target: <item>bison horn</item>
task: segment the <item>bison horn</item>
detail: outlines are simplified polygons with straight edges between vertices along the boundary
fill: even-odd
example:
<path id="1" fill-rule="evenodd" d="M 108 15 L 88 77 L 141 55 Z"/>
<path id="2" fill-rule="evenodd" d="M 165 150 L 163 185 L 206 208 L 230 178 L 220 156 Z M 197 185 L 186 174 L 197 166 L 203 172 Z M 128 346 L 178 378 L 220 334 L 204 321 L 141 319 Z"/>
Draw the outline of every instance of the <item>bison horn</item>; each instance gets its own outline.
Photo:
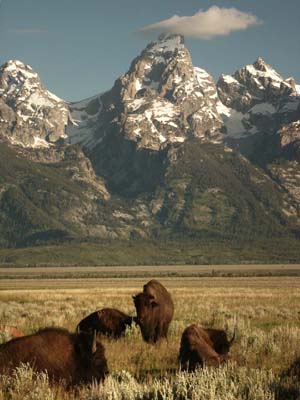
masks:
<path id="1" fill-rule="evenodd" d="M 231 340 L 229 342 L 230 347 L 233 343 L 235 339 L 236 333 L 236 328 L 235 326 L 233 336 Z"/>
<path id="2" fill-rule="evenodd" d="M 76 329 L 76 333 L 79 334 L 80 332 L 80 326 L 78 325 Z"/>
<path id="3" fill-rule="evenodd" d="M 92 354 L 95 354 L 97 350 L 97 332 L 98 331 L 94 330 L 93 340 L 92 347 Z"/>

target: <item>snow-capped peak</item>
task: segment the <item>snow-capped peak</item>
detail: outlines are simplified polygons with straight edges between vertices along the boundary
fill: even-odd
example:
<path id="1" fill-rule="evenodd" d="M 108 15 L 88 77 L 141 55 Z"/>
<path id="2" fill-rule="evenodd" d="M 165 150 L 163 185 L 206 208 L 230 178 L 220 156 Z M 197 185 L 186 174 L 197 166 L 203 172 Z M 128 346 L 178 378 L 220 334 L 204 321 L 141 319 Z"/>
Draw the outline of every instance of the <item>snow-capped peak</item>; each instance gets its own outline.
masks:
<path id="1" fill-rule="evenodd" d="M 222 103 L 217 109 L 225 116 L 224 121 L 228 134 L 232 136 L 239 137 L 248 136 L 257 132 L 266 130 L 266 126 L 274 127 L 279 126 L 282 119 L 285 121 L 293 120 L 300 107 L 298 88 L 293 78 L 285 79 L 275 70 L 260 57 L 253 64 L 247 65 L 237 71 L 232 75 L 222 75 L 217 84 L 219 97 Z"/>
<path id="2" fill-rule="evenodd" d="M 284 78 L 279 74 L 269 65 L 261 58 L 259 57 L 254 63 L 243 68 L 251 75 L 253 76 L 253 79 L 257 79 L 260 81 L 262 86 L 265 86 L 263 80 L 267 80 L 274 86 L 280 87 L 281 83 L 284 82 Z M 235 74 L 239 75 L 239 71 Z"/>
<path id="3" fill-rule="evenodd" d="M 163 53 L 174 52 L 175 50 L 182 49 L 185 47 L 184 42 L 184 38 L 182 35 L 176 34 L 163 34 L 159 36 L 158 40 L 151 42 L 147 47 L 148 52 Z"/>
<path id="4" fill-rule="evenodd" d="M 233 108 L 239 111 L 245 112 L 249 110 L 257 104 L 262 102 L 269 103 L 276 108 L 280 106 L 283 100 L 291 96 L 298 96 L 298 89 L 294 80 L 290 78 L 286 79 L 283 77 L 260 57 L 253 64 L 249 64 L 238 70 L 232 75 L 222 75 L 219 79 L 217 86 L 219 95 L 222 102 L 228 107 Z"/>
<path id="5" fill-rule="evenodd" d="M 1 90 L 0 92 L 3 96 L 8 95 L 13 92 L 18 92 L 25 86 L 27 91 L 31 89 L 31 87 L 36 87 L 40 84 L 40 80 L 38 75 L 30 66 L 26 65 L 20 61 L 16 60 L 10 60 L 0 67 L 0 82 Z"/>
<path id="6" fill-rule="evenodd" d="M 17 143 L 25 147 L 46 147 L 52 143 L 65 136 L 65 126 L 67 125 L 69 112 L 67 106 L 63 100 L 46 90 L 42 84 L 38 74 L 29 66 L 18 60 L 10 60 L 0 67 L 0 101 L 6 105 L 5 114 L 2 118 L 2 130 L 1 135 L 13 143 Z M 10 116 L 13 111 L 16 120 L 12 121 Z"/>
<path id="7" fill-rule="evenodd" d="M 195 136 L 202 137 L 209 132 L 213 132 L 219 128 L 222 122 L 216 108 L 217 98 L 216 86 L 211 76 L 202 69 L 194 67 L 189 51 L 185 46 L 183 36 L 178 34 L 167 35 L 163 34 L 157 40 L 150 43 L 133 62 L 128 72 L 122 76 L 115 86 L 115 91 L 119 90 L 125 115 L 123 131 L 127 137 L 138 142 L 138 146 L 157 149 L 171 142 L 183 142 L 191 133 Z"/>
<path id="8" fill-rule="evenodd" d="M 271 70 L 273 71 L 278 75 L 276 71 L 268 64 L 266 63 L 262 57 L 258 57 L 256 61 L 253 64 L 254 67 L 258 70 L 264 71 Z"/>
<path id="9" fill-rule="evenodd" d="M 7 61 L 1 68 L 1 73 L 5 72 L 9 72 L 13 75 L 19 72 L 23 74 L 24 76 L 28 78 L 32 78 L 33 77 L 38 78 L 38 73 L 34 72 L 31 66 L 27 65 L 22 62 L 21 61 L 12 59 L 12 60 Z"/>

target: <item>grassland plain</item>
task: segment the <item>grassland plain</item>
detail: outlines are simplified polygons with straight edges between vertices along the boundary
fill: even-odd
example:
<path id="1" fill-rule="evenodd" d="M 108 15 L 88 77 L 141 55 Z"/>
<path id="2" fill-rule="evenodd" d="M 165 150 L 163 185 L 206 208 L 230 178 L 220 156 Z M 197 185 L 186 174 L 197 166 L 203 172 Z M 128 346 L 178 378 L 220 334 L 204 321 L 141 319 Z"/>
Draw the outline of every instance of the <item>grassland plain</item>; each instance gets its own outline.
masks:
<path id="1" fill-rule="evenodd" d="M 25 270 L 8 271 L 0 268 L 0 323 L 15 325 L 26 333 L 31 333 L 44 326 L 59 326 L 73 330 L 80 319 L 94 310 L 104 307 L 115 307 L 134 315 L 134 308 L 131 296 L 139 291 L 149 278 L 149 271 L 161 281 L 171 292 L 175 303 L 175 313 L 168 342 L 164 341 L 153 347 L 143 342 L 139 330 L 135 327 L 127 331 L 125 336 L 117 341 L 102 337 L 111 374 L 103 384 L 95 384 L 66 392 L 62 386 L 49 384 L 46 374 L 36 374 L 26 366 L 21 366 L 12 377 L 0 377 L 0 399 L 20 399 L 59 400 L 66 399 L 103 400 L 152 399 L 231 400 L 279 400 L 300 399 L 300 278 L 297 273 L 299 266 L 283 266 L 243 266 L 244 270 L 238 266 L 198 267 L 175 267 L 176 276 L 169 276 L 170 267 L 152 268 L 141 267 L 137 271 L 130 268 L 78 269 L 70 268 L 70 279 L 66 279 L 66 270 L 35 268 L 28 270 L 28 279 L 24 279 Z M 180 339 L 183 329 L 193 321 L 205 326 L 223 328 L 227 324 L 231 334 L 237 325 L 237 340 L 231 351 L 232 362 L 217 369 L 205 368 L 192 374 L 187 374 L 179 371 L 177 361 Z M 288 270 L 295 276 L 273 276 L 280 271 L 285 271 L 284 275 L 288 275 Z M 3 334 L 0 341 L 4 341 L 8 338 Z"/>
<path id="2" fill-rule="evenodd" d="M 106 265 L 117 266 L 124 265 L 128 266 L 135 265 L 163 265 L 167 263 L 174 265 L 190 265 L 231 264 L 236 263 L 241 264 L 270 263 L 274 264 L 283 263 L 290 263 L 294 264 L 300 262 L 300 253 L 299 240 L 292 238 L 263 238 L 253 235 L 245 240 L 234 238 L 225 240 L 211 239 L 186 239 L 184 234 L 173 240 L 166 240 L 162 238 L 156 241 L 144 240 L 116 241 L 116 240 L 92 243 L 80 242 L 72 242 L 59 245 L 41 245 L 33 247 L 5 248 L 0 248 L 0 265 L 15 266 L 67 266 Z"/>

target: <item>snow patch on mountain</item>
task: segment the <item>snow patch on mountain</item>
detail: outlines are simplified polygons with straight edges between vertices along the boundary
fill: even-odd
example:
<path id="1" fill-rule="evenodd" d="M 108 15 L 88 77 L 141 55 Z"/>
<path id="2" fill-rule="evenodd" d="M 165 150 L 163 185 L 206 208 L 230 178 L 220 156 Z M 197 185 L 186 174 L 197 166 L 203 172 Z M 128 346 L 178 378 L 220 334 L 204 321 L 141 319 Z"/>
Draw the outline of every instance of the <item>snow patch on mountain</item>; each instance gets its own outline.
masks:
<path id="1" fill-rule="evenodd" d="M 66 133 L 67 137 L 66 141 L 70 144 L 79 144 L 89 149 L 96 145 L 100 141 L 94 139 L 94 135 L 98 128 L 97 121 L 102 109 L 101 94 L 82 100 L 77 102 L 69 103 L 70 115 L 70 120 L 68 125 L 66 128 Z"/>
<path id="2" fill-rule="evenodd" d="M 244 137 L 246 135 L 250 135 L 256 133 L 257 129 L 249 124 L 249 115 L 247 112 L 246 114 L 230 108 L 219 102 L 217 105 L 217 109 L 219 113 L 222 117 L 224 124 L 226 128 L 226 136 L 236 139 Z"/>
<path id="3" fill-rule="evenodd" d="M 179 35 L 173 34 L 175 35 L 162 34 L 158 39 L 158 40 L 151 43 L 147 48 L 148 52 L 156 55 L 158 54 L 162 54 L 172 52 L 179 49 L 183 49 L 185 47 L 184 44 L 183 37 Z"/>
<path id="4" fill-rule="evenodd" d="M 257 104 L 250 109 L 249 112 L 249 113 L 256 114 L 264 114 L 268 115 L 273 114 L 275 113 L 277 109 L 272 104 L 268 103 L 259 103 L 261 104 Z"/>

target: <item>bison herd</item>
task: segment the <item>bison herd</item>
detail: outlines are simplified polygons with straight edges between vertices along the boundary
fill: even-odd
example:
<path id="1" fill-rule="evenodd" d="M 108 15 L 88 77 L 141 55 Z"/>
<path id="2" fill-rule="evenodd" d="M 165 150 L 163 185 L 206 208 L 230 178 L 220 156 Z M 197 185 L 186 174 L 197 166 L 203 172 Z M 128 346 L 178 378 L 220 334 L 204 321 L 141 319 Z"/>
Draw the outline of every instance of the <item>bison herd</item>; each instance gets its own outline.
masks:
<path id="1" fill-rule="evenodd" d="M 130 316 L 116 309 L 110 308 L 104 308 L 91 314 L 78 323 L 75 334 L 60 328 L 45 328 L 31 335 L 25 336 L 15 328 L 9 328 L 13 339 L 0 345 L 0 373 L 9 374 L 21 363 L 28 363 L 35 371 L 47 371 L 48 375 L 51 380 L 64 382 L 69 385 L 74 385 L 103 380 L 108 372 L 107 362 L 103 345 L 97 338 L 98 333 L 104 334 L 116 339 L 125 333 L 126 328 L 135 322 L 140 328 L 143 339 L 147 342 L 153 344 L 163 338 L 167 338 L 169 326 L 172 320 L 174 312 L 174 305 L 170 294 L 162 284 L 156 280 L 152 280 L 143 286 L 143 291 L 132 297 L 137 312 L 135 317 Z M 204 365 L 218 366 L 229 358 L 228 354 L 236 334 L 229 341 L 224 330 L 208 329 L 192 324 L 185 329 L 182 335 L 178 359 L 182 370 L 192 371 Z"/>

